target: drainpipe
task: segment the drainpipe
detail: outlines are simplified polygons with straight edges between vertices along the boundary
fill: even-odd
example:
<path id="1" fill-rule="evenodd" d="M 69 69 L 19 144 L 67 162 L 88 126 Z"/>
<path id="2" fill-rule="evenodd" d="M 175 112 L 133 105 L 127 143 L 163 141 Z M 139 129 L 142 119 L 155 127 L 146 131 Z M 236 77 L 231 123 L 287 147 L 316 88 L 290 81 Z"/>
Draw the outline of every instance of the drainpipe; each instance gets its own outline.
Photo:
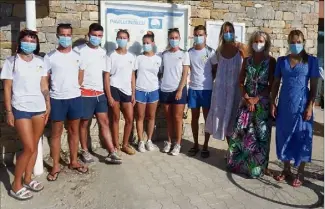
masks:
<path id="1" fill-rule="evenodd" d="M 26 12 L 26 28 L 30 30 L 36 31 L 36 5 L 35 0 L 25 0 Z M 41 136 L 41 137 L 38 144 L 37 152 L 37 156 L 33 172 L 35 176 L 39 176 L 39 175 L 43 174 L 44 170 L 43 169 L 43 146 L 42 139 L 43 141 L 43 136 Z"/>

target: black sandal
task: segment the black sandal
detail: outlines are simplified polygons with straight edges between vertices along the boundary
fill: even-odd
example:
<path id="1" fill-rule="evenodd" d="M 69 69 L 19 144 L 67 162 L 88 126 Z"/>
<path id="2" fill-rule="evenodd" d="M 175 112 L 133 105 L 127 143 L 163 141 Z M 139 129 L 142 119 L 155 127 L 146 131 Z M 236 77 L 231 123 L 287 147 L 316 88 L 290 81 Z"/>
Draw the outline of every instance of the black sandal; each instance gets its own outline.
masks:
<path id="1" fill-rule="evenodd" d="M 203 158 L 207 158 L 211 155 L 210 154 L 209 150 L 205 149 L 201 151 L 201 157 Z"/>
<path id="2" fill-rule="evenodd" d="M 190 156 L 194 156 L 201 150 L 199 148 L 193 147 L 188 151 L 188 155 Z"/>
<path id="3" fill-rule="evenodd" d="M 72 170 L 74 170 L 81 174 L 85 174 L 88 173 L 89 169 L 88 167 L 81 165 L 77 167 L 74 167 L 70 166 L 68 167 Z M 83 169 L 85 169 L 86 168 L 85 172 Z"/>
<path id="4" fill-rule="evenodd" d="M 54 173 L 49 172 L 51 173 L 48 173 L 47 178 L 48 181 L 56 181 L 61 171 L 61 170 Z M 49 178 L 52 177 L 54 178 Z"/>

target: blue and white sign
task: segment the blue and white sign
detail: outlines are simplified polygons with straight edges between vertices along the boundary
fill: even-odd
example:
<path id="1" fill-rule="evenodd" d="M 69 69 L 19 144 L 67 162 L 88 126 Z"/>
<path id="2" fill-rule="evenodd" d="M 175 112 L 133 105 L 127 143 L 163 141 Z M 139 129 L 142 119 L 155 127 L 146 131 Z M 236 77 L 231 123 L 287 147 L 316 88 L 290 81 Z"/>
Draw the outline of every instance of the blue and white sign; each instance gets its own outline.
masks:
<path id="1" fill-rule="evenodd" d="M 182 42 L 180 46 L 184 49 L 188 49 L 189 47 L 188 39 L 190 26 L 189 27 L 190 6 L 161 3 L 150 2 L 150 3 L 143 1 L 101 1 L 101 24 L 103 25 L 105 34 L 103 41 L 107 50 L 112 52 L 116 47 L 116 34 L 119 29 L 127 29 L 130 34 L 130 41 L 128 45 L 128 50 L 136 54 L 140 54 L 142 51 L 142 38 L 148 31 L 152 31 L 154 33 L 157 53 L 165 50 L 167 46 L 167 34 L 169 28 L 179 28 Z"/>

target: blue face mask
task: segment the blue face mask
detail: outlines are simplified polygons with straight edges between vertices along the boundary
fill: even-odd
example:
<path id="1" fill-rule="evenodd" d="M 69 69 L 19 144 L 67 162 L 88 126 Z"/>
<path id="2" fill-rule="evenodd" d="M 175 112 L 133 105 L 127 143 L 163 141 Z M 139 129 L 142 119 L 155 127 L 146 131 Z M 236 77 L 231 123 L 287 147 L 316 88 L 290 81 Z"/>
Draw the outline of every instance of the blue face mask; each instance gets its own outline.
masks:
<path id="1" fill-rule="evenodd" d="M 203 44 L 205 39 L 204 36 L 194 36 L 194 43 L 197 45 Z"/>
<path id="2" fill-rule="evenodd" d="M 151 44 L 144 44 L 143 47 L 143 51 L 145 52 L 149 52 L 153 50 L 153 48 Z"/>
<path id="3" fill-rule="evenodd" d="M 118 47 L 123 48 L 127 46 L 127 44 L 128 40 L 126 39 L 118 39 L 116 40 Z"/>
<path id="4" fill-rule="evenodd" d="M 89 41 L 91 44 L 91 45 L 95 46 L 99 46 L 101 43 L 102 38 L 101 40 L 101 38 L 96 36 L 92 36 L 90 35 Z"/>
<path id="5" fill-rule="evenodd" d="M 20 47 L 22 51 L 26 54 L 30 54 L 34 52 L 35 51 L 37 46 L 36 43 L 26 42 L 21 42 L 21 46 Z"/>
<path id="6" fill-rule="evenodd" d="M 66 48 L 72 45 L 72 38 L 70 37 L 63 36 L 59 36 L 59 43 L 62 47 Z"/>
<path id="7" fill-rule="evenodd" d="M 299 54 L 304 48 L 303 44 L 299 43 L 295 43 L 297 44 L 290 44 L 290 45 L 289 47 L 292 54 Z"/>
<path id="8" fill-rule="evenodd" d="M 223 37 L 226 42 L 229 42 L 234 40 L 234 38 L 233 33 L 231 33 L 227 32 L 226 34 L 225 32 Z"/>
<path id="9" fill-rule="evenodd" d="M 172 48 L 175 48 L 179 46 L 180 42 L 180 40 L 174 39 L 169 39 L 169 43 Z"/>

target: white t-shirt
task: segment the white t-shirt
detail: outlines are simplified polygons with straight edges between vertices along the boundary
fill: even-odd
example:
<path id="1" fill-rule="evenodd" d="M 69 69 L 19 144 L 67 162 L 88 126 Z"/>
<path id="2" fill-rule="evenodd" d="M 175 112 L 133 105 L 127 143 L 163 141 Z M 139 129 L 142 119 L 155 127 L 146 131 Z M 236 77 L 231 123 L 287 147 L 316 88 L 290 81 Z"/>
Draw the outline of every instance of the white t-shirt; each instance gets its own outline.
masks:
<path id="1" fill-rule="evenodd" d="M 189 66 L 190 64 L 190 60 L 188 52 L 180 50 L 179 50 L 175 52 L 166 51 L 162 54 L 163 60 L 163 76 L 161 84 L 161 91 L 166 92 L 171 92 L 176 91 L 180 83 L 182 76 L 183 70 L 183 66 Z"/>
<path id="2" fill-rule="evenodd" d="M 158 74 L 161 66 L 162 60 L 161 56 L 156 55 L 150 56 L 140 55 L 136 58 L 135 67 L 137 71 L 136 89 L 140 91 L 149 92 L 151 92 L 159 89 Z"/>
<path id="3" fill-rule="evenodd" d="M 115 51 L 113 52 L 112 52 L 107 60 L 107 67 L 106 71 L 110 73 L 110 85 L 116 88 L 117 88 L 125 94 L 128 95 L 132 95 L 132 88 L 131 86 L 132 74 L 135 69 L 135 62 L 136 58 L 132 53 L 128 52 L 127 53 L 123 55 L 119 54 Z"/>
<path id="4" fill-rule="evenodd" d="M 80 67 L 84 72 L 84 77 L 82 85 L 83 88 L 93 90 L 99 91 L 103 91 L 103 71 L 106 71 L 106 56 L 107 58 L 106 52 L 103 48 L 99 47 L 96 49 L 90 48 L 87 44 L 83 44 L 83 45 L 76 47 L 74 47 L 74 50 L 80 54 L 80 58 L 82 61 Z"/>
<path id="5" fill-rule="evenodd" d="M 194 90 L 212 90 L 213 85 L 212 70 L 212 65 L 214 65 L 217 63 L 216 58 L 215 52 L 212 48 L 210 52 L 208 48 L 204 48 L 200 50 L 196 50 L 195 48 L 191 48 L 189 51 L 190 60 L 191 64 L 190 69 L 190 82 L 189 87 Z"/>
<path id="6" fill-rule="evenodd" d="M 53 50 L 44 57 L 44 61 L 45 67 L 48 71 L 50 73 L 51 83 L 50 97 L 56 99 L 68 99 L 75 98 L 81 96 L 80 86 L 78 80 L 79 71 L 82 65 L 79 53 L 72 50 L 68 53 L 62 53 L 57 50 Z"/>
<path id="7" fill-rule="evenodd" d="M 12 99 L 11 103 L 14 108 L 20 111 L 31 112 L 41 112 L 46 110 L 46 106 L 44 97 L 41 91 L 41 87 L 40 85 L 42 76 L 47 76 L 47 71 L 44 66 L 43 58 L 35 55 L 33 55 L 33 59 L 29 62 L 24 61 L 18 54 L 15 61 L 15 56 L 11 56 L 5 60 L 4 65 L 1 72 L 1 79 L 5 79 L 12 80 Z M 15 70 L 13 68 L 15 64 Z"/>

